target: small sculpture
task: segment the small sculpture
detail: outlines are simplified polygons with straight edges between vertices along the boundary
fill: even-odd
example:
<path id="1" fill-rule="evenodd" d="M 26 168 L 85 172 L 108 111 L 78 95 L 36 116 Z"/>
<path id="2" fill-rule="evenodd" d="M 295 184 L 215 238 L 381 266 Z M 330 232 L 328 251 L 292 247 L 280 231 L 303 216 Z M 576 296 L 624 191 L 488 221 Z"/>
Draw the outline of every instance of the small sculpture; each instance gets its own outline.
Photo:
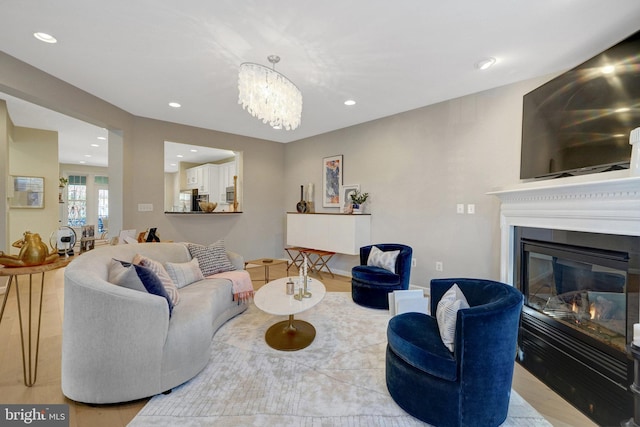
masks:
<path id="1" fill-rule="evenodd" d="M 42 240 L 39 234 L 25 231 L 23 239 L 15 241 L 12 246 L 20 249 L 19 255 L 15 256 L 6 254 L 0 250 L 0 263 L 6 267 L 21 267 L 34 266 L 51 263 L 56 261 L 60 258 L 57 253 L 50 253 L 47 245 Z"/>

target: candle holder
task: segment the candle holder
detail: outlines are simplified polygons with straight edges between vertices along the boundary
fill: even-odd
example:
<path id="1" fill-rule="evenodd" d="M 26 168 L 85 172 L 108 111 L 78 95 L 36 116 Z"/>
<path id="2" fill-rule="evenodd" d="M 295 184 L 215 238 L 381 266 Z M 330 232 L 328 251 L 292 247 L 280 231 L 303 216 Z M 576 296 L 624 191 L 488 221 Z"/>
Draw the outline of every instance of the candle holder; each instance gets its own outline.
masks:
<path id="1" fill-rule="evenodd" d="M 308 276 L 306 275 L 304 276 L 304 280 L 303 297 L 305 298 L 309 298 L 313 295 L 312 294 L 309 290 L 308 292 Z"/>

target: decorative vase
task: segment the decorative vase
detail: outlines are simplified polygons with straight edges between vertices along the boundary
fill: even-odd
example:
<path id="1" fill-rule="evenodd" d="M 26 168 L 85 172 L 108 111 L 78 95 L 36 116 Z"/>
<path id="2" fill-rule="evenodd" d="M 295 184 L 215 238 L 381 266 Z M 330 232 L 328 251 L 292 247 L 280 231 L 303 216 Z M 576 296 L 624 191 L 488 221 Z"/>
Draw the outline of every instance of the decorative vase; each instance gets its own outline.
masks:
<path id="1" fill-rule="evenodd" d="M 304 199 L 304 185 L 300 185 L 300 201 L 297 203 L 296 208 L 298 213 L 306 213 L 307 211 L 307 204 L 305 200 Z"/>
<path id="2" fill-rule="evenodd" d="M 314 202 L 314 190 L 313 183 L 309 183 L 307 187 L 307 198 L 306 203 L 307 205 L 307 209 L 306 213 L 315 213 Z"/>
<path id="3" fill-rule="evenodd" d="M 362 214 L 362 205 L 360 204 L 353 203 L 352 206 L 352 213 L 355 214 Z"/>

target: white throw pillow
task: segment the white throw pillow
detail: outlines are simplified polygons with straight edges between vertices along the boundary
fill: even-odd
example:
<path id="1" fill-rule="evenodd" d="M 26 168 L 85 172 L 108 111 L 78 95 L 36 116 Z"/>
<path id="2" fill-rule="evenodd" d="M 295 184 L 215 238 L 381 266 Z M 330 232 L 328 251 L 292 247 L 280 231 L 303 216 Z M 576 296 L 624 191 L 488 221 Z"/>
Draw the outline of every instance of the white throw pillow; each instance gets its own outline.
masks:
<path id="1" fill-rule="evenodd" d="M 382 251 L 377 246 L 373 246 L 368 257 L 367 262 L 367 266 L 376 266 L 387 270 L 395 274 L 395 267 L 397 258 L 401 250 L 387 251 Z"/>
<path id="2" fill-rule="evenodd" d="M 116 285 L 143 292 L 147 292 L 145 287 L 134 268 L 125 267 L 121 261 L 115 259 L 111 259 L 108 270 L 108 282 Z"/>
<path id="3" fill-rule="evenodd" d="M 442 341 L 449 350 L 453 352 L 455 348 L 455 335 L 457 316 L 458 310 L 470 307 L 464 295 L 457 284 L 453 284 L 447 291 L 438 303 L 436 313 L 436 317 Z"/>
<path id="4" fill-rule="evenodd" d="M 205 279 L 199 266 L 197 258 L 193 258 L 191 261 L 183 263 L 176 263 L 166 262 L 164 266 L 172 280 L 176 284 L 177 288 L 181 288 L 197 281 Z"/>

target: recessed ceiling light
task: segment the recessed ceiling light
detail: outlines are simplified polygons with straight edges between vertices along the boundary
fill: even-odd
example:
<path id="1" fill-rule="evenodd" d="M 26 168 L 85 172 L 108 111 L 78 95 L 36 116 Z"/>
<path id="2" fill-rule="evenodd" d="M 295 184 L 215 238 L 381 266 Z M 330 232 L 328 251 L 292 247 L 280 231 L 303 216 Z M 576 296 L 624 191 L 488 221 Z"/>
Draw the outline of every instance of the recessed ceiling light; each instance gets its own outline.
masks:
<path id="1" fill-rule="evenodd" d="M 351 99 L 344 101 L 344 105 L 348 106 L 352 106 L 356 104 L 356 101 L 352 99 Z"/>
<path id="2" fill-rule="evenodd" d="M 609 65 L 601 68 L 601 73 L 606 74 L 610 74 L 614 72 L 615 68 L 613 65 Z"/>
<path id="3" fill-rule="evenodd" d="M 98 147 L 101 145 L 97 144 L 93 143 L 92 145 L 91 143 L 91 147 Z"/>
<path id="4" fill-rule="evenodd" d="M 82 160 L 78 162 L 81 164 L 85 164 L 87 162 L 83 160 Z"/>
<path id="5" fill-rule="evenodd" d="M 180 154 L 179 154 L 175 157 L 179 158 L 183 158 L 184 156 Z"/>
<path id="6" fill-rule="evenodd" d="M 496 63 L 496 59 L 492 57 L 488 57 L 477 62 L 475 65 L 476 68 L 481 70 L 485 70 L 491 67 Z"/>
<path id="7" fill-rule="evenodd" d="M 97 137 L 98 140 L 107 140 L 107 138 L 102 136 Z"/>
<path id="8" fill-rule="evenodd" d="M 177 164 L 175 163 L 171 163 L 170 166 L 177 166 Z"/>
<path id="9" fill-rule="evenodd" d="M 282 126 L 280 125 L 276 125 L 271 127 L 275 130 L 281 130 L 282 128 Z"/>
<path id="10" fill-rule="evenodd" d="M 173 108 L 180 108 L 181 106 L 181 104 L 177 102 L 170 102 L 168 105 Z"/>
<path id="11" fill-rule="evenodd" d="M 199 151 L 196 149 L 190 149 L 190 152 L 195 153 Z"/>
<path id="12" fill-rule="evenodd" d="M 88 158 L 93 157 L 89 154 L 85 154 L 84 157 Z"/>
<path id="13" fill-rule="evenodd" d="M 53 44 L 53 43 L 57 43 L 57 39 L 51 35 L 43 32 L 37 32 L 33 34 L 35 38 L 43 42 Z"/>

